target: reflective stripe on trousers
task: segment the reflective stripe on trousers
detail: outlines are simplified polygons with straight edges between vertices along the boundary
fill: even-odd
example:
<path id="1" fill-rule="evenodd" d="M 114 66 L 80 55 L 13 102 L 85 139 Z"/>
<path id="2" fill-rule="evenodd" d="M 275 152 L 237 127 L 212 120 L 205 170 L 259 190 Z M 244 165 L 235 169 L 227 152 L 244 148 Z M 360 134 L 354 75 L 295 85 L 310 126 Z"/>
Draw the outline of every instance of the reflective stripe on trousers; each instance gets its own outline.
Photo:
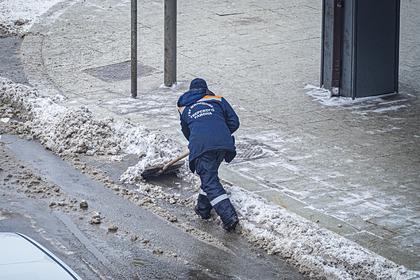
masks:
<path id="1" fill-rule="evenodd" d="M 214 206 L 218 203 L 225 199 L 227 199 L 230 197 L 226 194 L 224 194 L 217 196 L 217 197 L 210 201 L 210 203 L 213 207 Z M 206 192 L 205 192 L 201 189 L 200 188 L 199 194 L 206 196 L 207 196 Z"/>

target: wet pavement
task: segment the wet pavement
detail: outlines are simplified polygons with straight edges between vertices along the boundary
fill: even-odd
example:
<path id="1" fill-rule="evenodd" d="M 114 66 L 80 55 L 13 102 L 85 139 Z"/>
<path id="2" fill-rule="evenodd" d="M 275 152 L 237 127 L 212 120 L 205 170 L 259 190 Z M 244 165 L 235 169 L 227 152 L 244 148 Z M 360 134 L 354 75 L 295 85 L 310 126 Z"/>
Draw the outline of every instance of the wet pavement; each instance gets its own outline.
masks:
<path id="1" fill-rule="evenodd" d="M 225 234 L 218 225 L 205 224 L 200 226 L 200 221 L 195 225 L 203 232 L 215 233 L 217 241 L 209 241 L 188 232 L 175 224 L 185 222 L 181 218 L 174 224 L 118 195 L 110 189 L 82 173 L 35 142 L 21 139 L 15 136 L 2 135 L 0 145 L 0 158 L 2 168 L 0 175 L 2 186 L 0 190 L 1 207 L 0 231 L 19 231 L 33 238 L 55 253 L 85 279 L 258 279 L 306 279 L 278 256 L 269 256 L 261 250 L 254 248 L 238 234 Z M 27 196 L 17 185 L 22 184 L 23 180 L 15 170 L 30 170 L 34 177 L 40 176 L 41 180 L 58 186 L 62 195 L 78 201 L 85 200 L 89 203 L 88 211 L 74 208 L 51 208 L 51 201 L 62 201 L 48 197 L 42 198 L 45 194 L 41 191 L 36 199 Z M 92 225 L 87 222 L 94 211 L 98 211 L 103 219 L 100 225 Z M 106 228 L 110 223 L 118 226 L 118 233 L 109 233 Z M 165 183 L 169 185 L 175 178 L 168 178 Z M 192 210 L 183 208 L 181 212 L 187 213 Z M 12 174 L 12 179 L 7 180 L 8 174 Z M 118 166 L 113 172 L 118 172 Z"/>
<path id="2" fill-rule="evenodd" d="M 57 89 L 68 98 L 68 106 L 87 106 L 98 116 L 130 119 L 136 123 L 156 129 L 184 144 L 175 107 L 177 98 L 194 76 L 202 76 L 208 80 L 211 90 L 226 97 L 234 106 L 240 117 L 242 125 L 237 134 L 237 142 L 245 147 L 250 143 L 267 153 L 262 157 L 233 163 L 223 167 L 222 178 L 297 214 L 347 238 L 395 262 L 416 270 L 420 270 L 419 212 L 420 160 L 420 103 L 418 98 L 420 86 L 418 19 L 420 5 L 417 1 L 405 0 L 401 2 L 400 93 L 392 97 L 342 106 L 326 106 L 305 94 L 304 85 L 319 83 L 321 11 L 322 1 L 301 0 L 295 3 L 248 0 L 235 3 L 214 0 L 203 3 L 185 2 L 179 6 L 178 28 L 178 80 L 182 83 L 176 90 L 162 89 L 163 52 L 162 1 L 143 1 L 139 17 L 139 60 L 146 70 L 139 78 L 139 94 L 136 100 L 129 98 L 130 86 L 127 73 L 113 79 L 115 69 L 123 69 L 129 57 L 130 34 L 126 19 L 129 15 L 129 1 L 93 1 L 73 2 L 64 9 L 53 7 L 33 28 L 22 44 L 23 62 L 28 80 L 45 92 Z"/>
<path id="3" fill-rule="evenodd" d="M 23 40 L 24 39 L 18 36 L 11 36 L 2 38 L 0 35 L 0 76 L 7 78 L 19 83 L 27 84 L 28 82 L 24 73 L 21 59 L 20 54 L 20 48 Z"/>

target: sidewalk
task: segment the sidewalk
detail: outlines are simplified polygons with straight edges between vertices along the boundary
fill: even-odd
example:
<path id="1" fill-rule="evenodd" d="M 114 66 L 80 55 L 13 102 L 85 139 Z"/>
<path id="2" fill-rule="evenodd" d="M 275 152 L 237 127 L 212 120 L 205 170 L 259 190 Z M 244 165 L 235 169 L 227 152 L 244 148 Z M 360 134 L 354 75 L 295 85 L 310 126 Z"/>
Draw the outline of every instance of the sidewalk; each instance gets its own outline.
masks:
<path id="1" fill-rule="evenodd" d="M 225 96 L 235 107 L 240 116 L 242 125 L 237 136 L 239 155 L 235 162 L 224 167 L 220 175 L 223 179 L 260 195 L 266 199 L 340 234 L 393 261 L 415 270 L 420 270 L 420 100 L 420 36 L 418 32 L 420 3 L 402 0 L 400 76 L 400 94 L 393 98 L 372 100 L 339 106 L 332 102 L 321 104 L 305 93 L 305 84 L 318 84 L 320 56 L 321 1 L 299 0 L 291 4 L 285 1 L 242 1 L 235 4 L 219 0 L 201 2 L 181 1 L 178 8 L 178 65 L 179 87 L 173 90 L 161 88 L 163 77 L 163 12 L 162 1 L 139 2 L 139 58 L 140 64 L 139 99 L 130 99 L 129 66 L 129 1 L 110 0 L 106 1 L 93 0 L 87 2 L 67 1 L 51 8 L 24 39 L 22 48 L 25 72 L 30 83 L 44 91 L 58 91 L 69 98 L 69 105 L 86 105 L 98 115 L 130 119 L 185 142 L 181 136 L 175 104 L 178 97 L 186 88 L 193 77 L 200 76 L 208 80 L 210 89 L 216 93 Z"/>

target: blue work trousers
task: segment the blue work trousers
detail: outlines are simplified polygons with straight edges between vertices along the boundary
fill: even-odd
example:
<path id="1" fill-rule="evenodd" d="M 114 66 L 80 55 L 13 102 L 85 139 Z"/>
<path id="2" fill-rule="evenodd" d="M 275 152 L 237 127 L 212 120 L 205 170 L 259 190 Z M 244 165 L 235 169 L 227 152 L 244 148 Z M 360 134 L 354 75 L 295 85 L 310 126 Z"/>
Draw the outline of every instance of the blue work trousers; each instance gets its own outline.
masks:
<path id="1" fill-rule="evenodd" d="M 208 151 L 197 158 L 195 164 L 197 173 L 201 180 L 201 189 L 198 197 L 197 208 L 203 218 L 204 217 L 209 216 L 212 208 L 214 208 L 216 212 L 220 217 L 223 223 L 227 224 L 235 217 L 237 216 L 236 212 L 225 190 L 219 180 L 218 175 L 218 169 L 225 156 L 226 152 L 224 151 Z"/>

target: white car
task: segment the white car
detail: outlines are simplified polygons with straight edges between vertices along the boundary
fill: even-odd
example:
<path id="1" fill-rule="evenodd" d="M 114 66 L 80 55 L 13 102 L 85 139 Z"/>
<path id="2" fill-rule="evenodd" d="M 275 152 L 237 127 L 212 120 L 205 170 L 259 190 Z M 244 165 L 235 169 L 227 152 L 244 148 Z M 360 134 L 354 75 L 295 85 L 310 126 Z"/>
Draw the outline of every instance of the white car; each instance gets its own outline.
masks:
<path id="1" fill-rule="evenodd" d="M 79 276 L 63 262 L 40 244 L 28 237 L 20 233 L 0 232 L 0 280 L 7 280 L 82 280 Z"/>

